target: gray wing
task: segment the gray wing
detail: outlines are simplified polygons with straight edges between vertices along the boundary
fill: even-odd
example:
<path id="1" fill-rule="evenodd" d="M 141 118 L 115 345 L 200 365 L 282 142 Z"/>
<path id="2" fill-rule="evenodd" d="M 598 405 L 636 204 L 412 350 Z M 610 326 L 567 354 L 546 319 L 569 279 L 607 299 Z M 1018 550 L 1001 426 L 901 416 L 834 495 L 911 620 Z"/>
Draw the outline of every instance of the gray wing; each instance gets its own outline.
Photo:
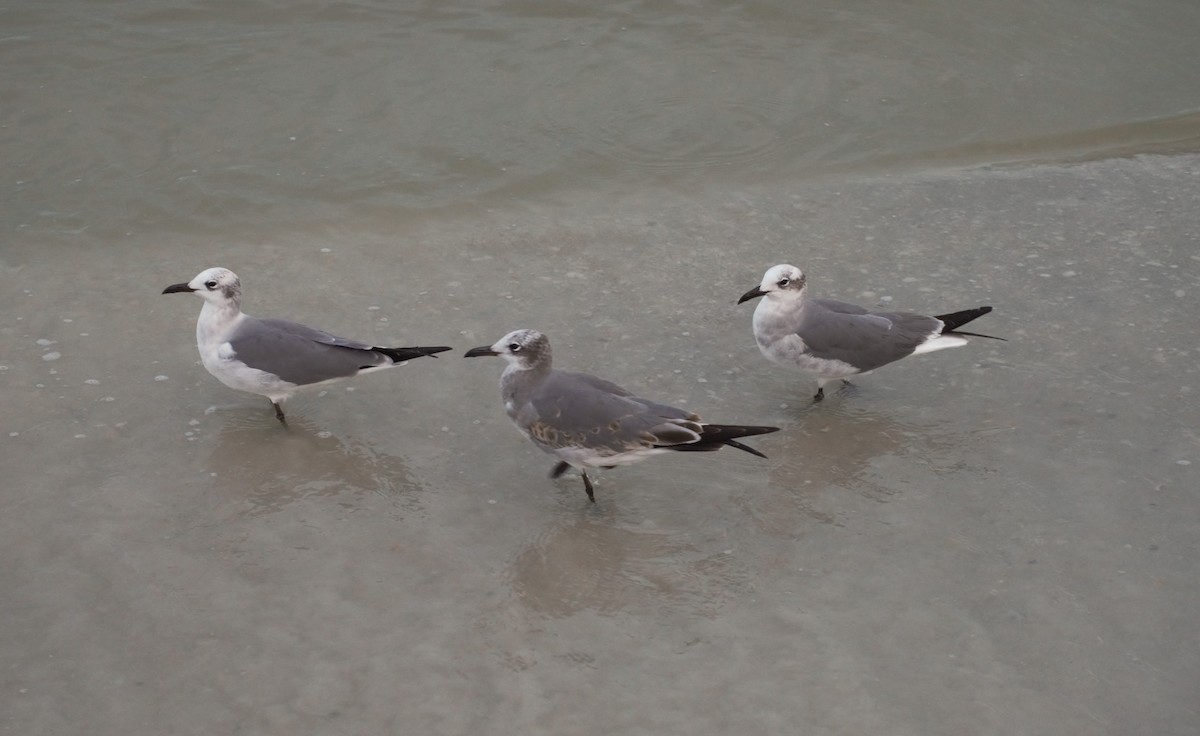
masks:
<path id="1" fill-rule="evenodd" d="M 862 306 L 833 299 L 814 298 L 807 300 L 808 304 L 813 305 L 814 304 L 830 311 L 845 314 L 867 314 L 871 312 Z"/>
<path id="2" fill-rule="evenodd" d="M 368 351 L 375 349 L 372 345 L 336 336 L 321 330 L 291 321 L 276 319 L 256 319 L 256 321 L 265 326 L 271 327 L 324 344 Z"/>
<path id="3" fill-rule="evenodd" d="M 583 446 L 603 451 L 622 452 L 634 449 L 690 443 L 699 440 L 702 429 L 697 416 L 682 409 L 638 398 L 616 385 L 588 374 L 552 371 L 530 400 L 520 420 L 521 426 L 529 432 L 534 441 L 549 448 L 573 446 Z"/>
<path id="4" fill-rule="evenodd" d="M 931 337 L 940 333 L 943 324 L 935 318 L 911 313 L 893 313 L 873 312 L 841 302 L 834 302 L 831 308 L 829 300 L 814 301 L 804 312 L 797 333 L 804 342 L 807 352 L 818 358 L 843 361 L 862 371 L 868 371 L 912 354 L 916 347 Z M 842 305 L 857 311 L 838 311 Z"/>
<path id="5" fill-rule="evenodd" d="M 636 396 L 619 385 L 589 374 L 563 371 L 557 371 L 558 376 L 571 377 L 589 385 L 601 391 L 627 398 L 643 407 L 648 412 L 663 418 L 672 419 L 680 419 L 690 421 L 700 421 L 698 415 L 676 407 L 656 402 Z"/>
<path id="6" fill-rule="evenodd" d="M 282 380 L 299 385 L 306 385 L 332 379 L 352 376 L 364 368 L 386 365 L 391 362 L 389 358 L 363 343 L 343 339 L 298 323 L 275 319 L 261 319 L 246 317 L 229 340 L 236 358 L 251 367 L 277 376 Z"/>

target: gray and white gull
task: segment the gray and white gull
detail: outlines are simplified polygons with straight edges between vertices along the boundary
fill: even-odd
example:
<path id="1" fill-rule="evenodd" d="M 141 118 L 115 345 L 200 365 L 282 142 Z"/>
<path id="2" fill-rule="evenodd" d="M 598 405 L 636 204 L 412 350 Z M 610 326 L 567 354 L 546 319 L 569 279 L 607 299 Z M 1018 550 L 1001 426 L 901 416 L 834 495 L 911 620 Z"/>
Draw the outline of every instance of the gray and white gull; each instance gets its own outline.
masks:
<path id="1" fill-rule="evenodd" d="M 824 398 L 824 386 L 832 381 L 866 373 L 905 357 L 965 345 L 969 336 L 1003 340 L 997 337 L 962 331 L 960 327 L 992 311 L 992 307 L 986 306 L 935 316 L 928 316 L 906 312 L 875 312 L 847 302 L 809 297 L 806 275 L 796 266 L 781 264 L 768 269 L 759 285 L 742 295 L 738 304 L 763 296 L 753 315 L 753 331 L 760 351 L 771 361 L 796 367 L 816 377 L 818 386 L 814 401 Z"/>
<path id="2" fill-rule="evenodd" d="M 241 311 L 241 284 L 237 275 L 228 269 L 217 267 L 204 270 L 189 282 L 170 285 L 161 293 L 195 293 L 204 300 L 196 326 L 197 345 L 203 366 L 228 387 L 268 397 L 273 405 L 277 419 L 286 425 L 282 404 L 300 390 L 321 386 L 357 375 L 390 368 L 413 358 L 432 355 L 452 349 L 446 346 L 385 348 L 342 338 L 292 321 L 255 318 Z"/>
<path id="3" fill-rule="evenodd" d="M 536 330 L 520 329 L 507 334 L 493 345 L 474 348 L 466 352 L 464 357 L 501 356 L 508 362 L 499 382 L 506 412 L 515 425 L 540 449 L 560 459 L 550 474 L 555 479 L 572 466 L 580 471 L 589 501 L 595 502 L 594 488 L 585 468 L 594 467 L 610 468 L 635 463 L 654 455 L 675 451 L 715 451 L 726 445 L 766 458 L 762 453 L 737 441 L 739 438 L 778 431 L 777 427 L 706 424 L 695 413 L 635 396 L 618 385 L 589 374 L 553 369 L 549 338 Z"/>

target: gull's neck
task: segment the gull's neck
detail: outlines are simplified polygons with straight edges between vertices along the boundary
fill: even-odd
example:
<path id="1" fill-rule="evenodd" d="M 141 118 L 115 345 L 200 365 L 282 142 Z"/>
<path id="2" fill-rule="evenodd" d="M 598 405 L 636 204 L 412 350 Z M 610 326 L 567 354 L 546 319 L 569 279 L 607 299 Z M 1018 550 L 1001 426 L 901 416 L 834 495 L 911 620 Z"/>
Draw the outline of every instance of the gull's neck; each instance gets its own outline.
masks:
<path id="1" fill-rule="evenodd" d="M 550 361 L 545 361 L 537 365 L 526 368 L 521 367 L 514 363 L 507 365 L 500 379 L 500 385 L 503 398 L 507 406 L 519 406 L 524 404 L 536 389 L 549 374 L 551 369 Z"/>
<path id="2" fill-rule="evenodd" d="M 805 291 L 801 291 L 798 297 L 787 299 L 774 299 L 770 297 L 764 297 L 756 308 L 754 316 L 755 322 L 797 314 L 804 309 L 807 301 L 807 295 Z"/>
<path id="3" fill-rule="evenodd" d="M 244 316 L 237 301 L 233 300 L 227 301 L 221 304 L 215 304 L 206 300 L 203 305 L 197 323 L 197 342 L 202 345 L 211 341 L 223 341 L 225 336 Z"/>

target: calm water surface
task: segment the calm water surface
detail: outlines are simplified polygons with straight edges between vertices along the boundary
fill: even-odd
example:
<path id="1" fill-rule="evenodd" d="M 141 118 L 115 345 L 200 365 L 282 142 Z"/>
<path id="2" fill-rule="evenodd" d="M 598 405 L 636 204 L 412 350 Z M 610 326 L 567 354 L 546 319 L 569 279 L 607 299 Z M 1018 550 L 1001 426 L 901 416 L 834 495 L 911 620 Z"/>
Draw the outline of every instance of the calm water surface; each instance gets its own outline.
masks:
<path id="1" fill-rule="evenodd" d="M 1190 2 L 703 2 L 286 3 L 23 2 L 0 9 L 0 360 L 2 489 L 0 493 L 0 732 L 19 734 L 641 733 L 742 734 L 1192 734 L 1200 721 L 1198 403 L 1196 312 L 1200 307 L 1200 5 Z M 598 505 L 588 507 L 577 476 L 547 480 L 552 462 L 509 428 L 495 387 L 502 363 L 458 356 L 521 325 L 548 332 L 559 366 L 588 370 L 715 420 L 778 425 L 782 432 L 756 439 L 769 461 L 734 452 L 662 458 L 598 475 Z M 752 305 L 733 304 L 771 264 L 801 265 L 817 294 L 933 313 L 992 303 L 983 331 L 1007 336 L 891 366 L 811 406 L 812 382 L 761 359 L 748 332 Z M 282 430 L 263 399 L 227 390 L 199 366 L 192 335 L 200 301 L 158 292 L 215 264 L 240 273 L 250 314 L 293 318 L 376 344 L 452 344 L 461 350 L 295 399 Z"/>

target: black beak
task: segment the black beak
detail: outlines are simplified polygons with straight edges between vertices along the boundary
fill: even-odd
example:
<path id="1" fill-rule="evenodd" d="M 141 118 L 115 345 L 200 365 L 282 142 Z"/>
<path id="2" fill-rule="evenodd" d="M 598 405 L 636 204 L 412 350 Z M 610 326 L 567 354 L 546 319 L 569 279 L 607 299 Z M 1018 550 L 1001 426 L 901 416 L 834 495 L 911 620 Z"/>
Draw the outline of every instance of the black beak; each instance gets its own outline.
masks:
<path id="1" fill-rule="evenodd" d="M 166 287 L 161 294 L 178 293 L 185 292 L 190 293 L 195 291 L 195 289 L 191 288 L 188 283 L 178 283 Z"/>
<path id="2" fill-rule="evenodd" d="M 472 348 L 465 353 L 463 357 L 497 356 L 499 353 L 495 351 L 489 346 L 482 346 L 480 347 Z"/>
<path id="3" fill-rule="evenodd" d="M 768 293 L 764 291 L 759 287 L 755 287 L 744 294 L 740 297 L 737 303 L 741 304 L 747 301 L 764 296 Z"/>

